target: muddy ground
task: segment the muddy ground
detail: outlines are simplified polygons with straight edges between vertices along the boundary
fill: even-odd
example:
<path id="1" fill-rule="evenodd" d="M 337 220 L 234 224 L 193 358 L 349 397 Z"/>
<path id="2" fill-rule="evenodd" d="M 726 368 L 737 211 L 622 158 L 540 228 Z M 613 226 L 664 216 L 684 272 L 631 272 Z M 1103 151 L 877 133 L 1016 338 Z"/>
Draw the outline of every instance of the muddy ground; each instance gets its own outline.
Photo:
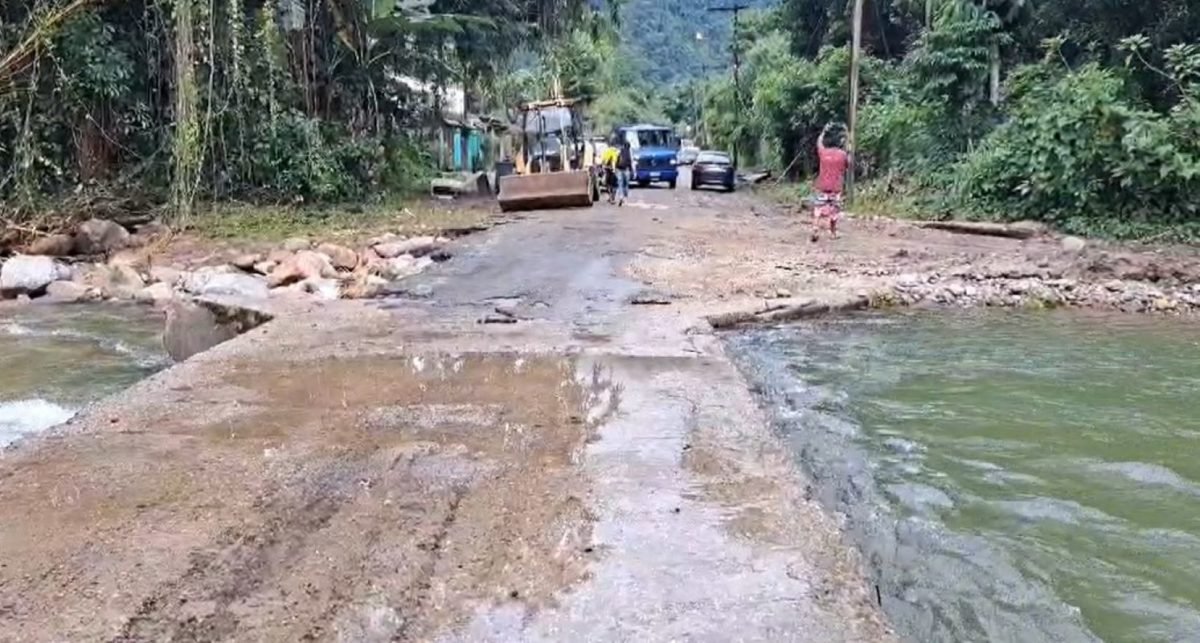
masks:
<path id="1" fill-rule="evenodd" d="M 627 206 L 529 213 L 455 243 L 454 259 L 397 285 L 388 297 L 370 302 L 314 302 L 274 311 L 276 320 L 174 367 L 89 410 L 65 428 L 0 455 L 0 641 L 323 640 L 605 640 L 886 641 L 892 637 L 853 551 L 842 542 L 836 522 L 807 497 L 806 481 L 781 445 L 702 315 L 761 303 L 764 298 L 797 298 L 887 287 L 910 271 L 941 271 L 948 262 L 1068 260 L 1054 238 L 1023 242 L 936 233 L 893 222 L 850 221 L 840 241 L 809 245 L 804 218 L 743 196 L 642 189 Z"/>

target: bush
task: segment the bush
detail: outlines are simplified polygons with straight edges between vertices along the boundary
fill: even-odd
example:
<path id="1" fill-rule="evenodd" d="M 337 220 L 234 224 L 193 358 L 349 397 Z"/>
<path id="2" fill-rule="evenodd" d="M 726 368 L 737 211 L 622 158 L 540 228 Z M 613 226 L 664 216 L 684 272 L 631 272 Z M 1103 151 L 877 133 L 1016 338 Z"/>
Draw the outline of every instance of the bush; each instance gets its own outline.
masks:
<path id="1" fill-rule="evenodd" d="M 1050 79 L 1043 64 L 1023 69 L 1016 75 L 1010 120 L 994 131 L 975 152 L 967 156 L 958 168 L 958 180 L 965 203 L 979 212 L 1005 219 L 1038 219 L 1078 232 L 1100 231 L 1127 237 L 1151 226 L 1176 225 L 1195 217 L 1200 161 L 1195 144 L 1199 119 L 1195 104 L 1184 104 L 1166 116 L 1137 106 L 1119 73 L 1091 64 Z"/>

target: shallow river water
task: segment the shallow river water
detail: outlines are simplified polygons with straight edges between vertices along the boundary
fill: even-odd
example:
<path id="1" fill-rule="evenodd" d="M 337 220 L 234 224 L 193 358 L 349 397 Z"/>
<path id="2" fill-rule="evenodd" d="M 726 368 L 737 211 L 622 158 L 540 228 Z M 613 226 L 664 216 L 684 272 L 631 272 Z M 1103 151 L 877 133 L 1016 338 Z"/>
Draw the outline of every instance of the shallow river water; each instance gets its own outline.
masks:
<path id="1" fill-rule="evenodd" d="M 982 311 L 962 314 L 919 313 L 863 317 L 733 335 L 728 339 L 736 357 L 815 484 L 814 496 L 844 516 L 847 533 L 863 552 L 887 612 L 904 638 L 916 641 L 1197 641 L 1200 635 L 1200 330 L 1190 323 L 1117 316 Z"/>
<path id="2" fill-rule="evenodd" d="M 148 307 L 104 305 L 31 305 L 0 310 L 0 448 L 30 433 L 40 431 L 65 421 L 86 404 L 123 389 L 166 365 L 168 361 L 159 338 L 163 323 L 161 314 Z"/>

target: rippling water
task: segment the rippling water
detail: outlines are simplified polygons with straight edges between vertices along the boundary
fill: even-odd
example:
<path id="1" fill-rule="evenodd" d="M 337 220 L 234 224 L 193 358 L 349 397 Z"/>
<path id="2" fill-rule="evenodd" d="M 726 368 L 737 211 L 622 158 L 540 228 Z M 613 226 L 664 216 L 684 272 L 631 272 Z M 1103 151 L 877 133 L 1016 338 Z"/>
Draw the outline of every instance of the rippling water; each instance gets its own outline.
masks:
<path id="1" fill-rule="evenodd" d="M 847 532 L 863 551 L 883 595 L 884 607 L 903 634 L 916 641 L 1200 641 L 1200 352 L 1200 328 L 1186 322 L 1060 313 L 981 312 L 879 316 L 745 333 L 728 339 L 744 371 L 762 392 L 782 432 L 816 482 L 815 494 L 829 507 L 846 515 Z"/>
<path id="2" fill-rule="evenodd" d="M 0 394 L 0 448 L 25 435 L 65 422 L 83 405 L 127 387 L 169 363 L 158 338 L 162 327 L 161 314 L 147 307 L 100 305 L 30 305 L 0 310 Z"/>

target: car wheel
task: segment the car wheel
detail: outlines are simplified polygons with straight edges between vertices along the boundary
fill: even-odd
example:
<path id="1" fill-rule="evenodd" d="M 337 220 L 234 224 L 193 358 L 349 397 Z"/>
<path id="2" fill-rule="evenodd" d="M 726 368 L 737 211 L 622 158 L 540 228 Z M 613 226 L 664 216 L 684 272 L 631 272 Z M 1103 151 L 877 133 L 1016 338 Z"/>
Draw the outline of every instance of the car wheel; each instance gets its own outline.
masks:
<path id="1" fill-rule="evenodd" d="M 646 188 L 650 185 L 650 181 L 638 181 L 637 185 L 641 188 Z"/>
<path id="2" fill-rule="evenodd" d="M 694 190 L 699 190 L 699 185 L 695 182 L 693 181 L 690 186 L 691 190 L 696 191 Z"/>
<path id="3" fill-rule="evenodd" d="M 677 186 L 677 180 L 673 180 L 668 182 L 669 189 L 674 190 L 675 190 Z"/>

